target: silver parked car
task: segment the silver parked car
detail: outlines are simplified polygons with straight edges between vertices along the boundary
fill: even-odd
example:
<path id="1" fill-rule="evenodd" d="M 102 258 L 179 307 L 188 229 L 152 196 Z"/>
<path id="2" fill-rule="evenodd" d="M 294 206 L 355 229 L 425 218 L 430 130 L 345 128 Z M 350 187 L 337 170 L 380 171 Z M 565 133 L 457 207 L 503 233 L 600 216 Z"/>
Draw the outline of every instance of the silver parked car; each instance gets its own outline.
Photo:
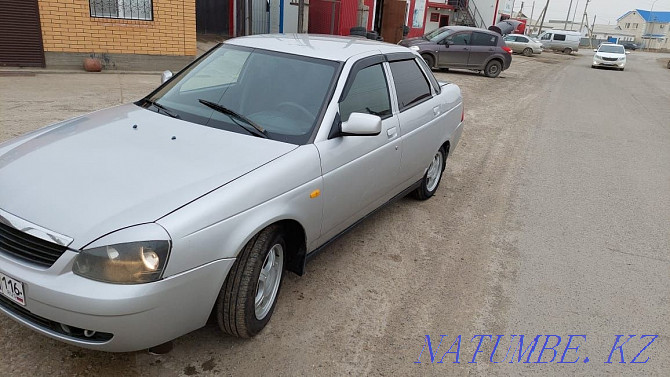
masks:
<path id="1" fill-rule="evenodd" d="M 285 270 L 302 275 L 308 259 L 377 208 L 410 192 L 418 199 L 429 199 L 437 190 L 448 155 L 454 151 L 462 131 L 463 111 L 461 92 L 455 84 L 438 83 L 420 56 L 405 47 L 353 38 L 295 35 L 239 37 L 220 44 L 137 103 L 114 107 L 64 121 L 0 144 L 0 312 L 47 336 L 82 347 L 107 351 L 133 351 L 162 344 L 201 327 L 212 314 L 225 334 L 250 338 L 263 329 L 272 315 Z"/>
<path id="2" fill-rule="evenodd" d="M 512 34 L 505 36 L 504 40 L 507 46 L 511 48 L 513 52 L 517 53 L 521 53 L 525 56 L 531 56 L 534 54 L 541 54 L 543 50 L 542 45 L 538 40 L 536 40 L 529 36 L 517 34 Z"/>

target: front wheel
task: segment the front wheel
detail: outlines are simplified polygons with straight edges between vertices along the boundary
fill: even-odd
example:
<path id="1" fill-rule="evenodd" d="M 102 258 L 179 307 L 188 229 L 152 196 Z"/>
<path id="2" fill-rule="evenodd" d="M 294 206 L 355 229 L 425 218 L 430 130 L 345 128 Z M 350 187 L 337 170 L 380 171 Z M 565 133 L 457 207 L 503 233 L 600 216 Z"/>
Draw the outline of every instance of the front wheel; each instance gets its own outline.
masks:
<path id="1" fill-rule="evenodd" d="M 572 49 L 570 48 L 566 48 L 562 51 L 566 54 L 570 54 L 572 53 Z"/>
<path id="2" fill-rule="evenodd" d="M 439 185 L 443 171 L 444 171 L 446 159 L 446 153 L 441 147 L 436 153 L 421 181 L 421 185 L 414 192 L 414 198 L 421 200 L 426 200 L 434 195 Z"/>
<path id="3" fill-rule="evenodd" d="M 215 314 L 220 328 L 224 333 L 234 336 L 244 338 L 252 337 L 260 332 L 266 325 L 270 319 L 276 304 L 283 275 L 287 249 L 285 239 L 280 226 L 274 225 L 264 229 L 250 240 L 240 253 L 228 274 L 215 305 Z"/>
<path id="4" fill-rule="evenodd" d="M 525 48 L 523 51 L 523 55 L 527 57 L 528 57 L 532 56 L 533 52 L 534 51 L 530 48 Z"/>
<path id="5" fill-rule="evenodd" d="M 495 60 L 491 60 L 486 66 L 484 72 L 485 76 L 489 77 L 494 78 L 498 76 L 502 70 L 502 65 L 499 61 Z"/>
<path id="6" fill-rule="evenodd" d="M 432 56 L 428 55 L 422 55 L 422 57 L 428 66 L 428 67 L 432 69 L 436 68 L 435 66 L 435 62 Z"/>

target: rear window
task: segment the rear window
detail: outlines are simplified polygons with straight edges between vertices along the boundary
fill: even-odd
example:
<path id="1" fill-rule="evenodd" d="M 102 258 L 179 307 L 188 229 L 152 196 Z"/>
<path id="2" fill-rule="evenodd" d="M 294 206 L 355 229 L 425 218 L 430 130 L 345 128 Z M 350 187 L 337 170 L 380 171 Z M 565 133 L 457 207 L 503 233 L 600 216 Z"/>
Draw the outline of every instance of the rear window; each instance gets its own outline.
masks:
<path id="1" fill-rule="evenodd" d="M 390 62 L 390 66 L 398 99 L 398 104 L 401 111 L 418 103 L 431 96 L 430 85 L 417 63 L 413 60 L 408 60 Z"/>
<path id="2" fill-rule="evenodd" d="M 472 43 L 471 42 L 472 45 L 481 46 L 496 46 L 498 37 L 497 36 L 486 33 L 477 32 L 473 32 Z"/>

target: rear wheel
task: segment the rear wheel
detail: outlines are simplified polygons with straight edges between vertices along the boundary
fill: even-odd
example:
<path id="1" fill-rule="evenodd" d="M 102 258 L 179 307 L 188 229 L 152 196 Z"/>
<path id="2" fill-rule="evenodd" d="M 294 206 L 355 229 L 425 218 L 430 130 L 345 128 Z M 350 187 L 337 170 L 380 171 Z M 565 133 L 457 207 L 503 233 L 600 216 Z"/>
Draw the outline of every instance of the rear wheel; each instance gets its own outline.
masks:
<path id="1" fill-rule="evenodd" d="M 484 74 L 488 77 L 494 78 L 498 76 L 502 70 L 502 65 L 499 61 L 495 60 L 493 60 L 488 63 L 487 64 L 484 71 Z"/>
<path id="2" fill-rule="evenodd" d="M 415 190 L 413 194 L 416 199 L 422 200 L 426 200 L 434 195 L 440 183 L 442 174 L 446 165 L 446 153 L 441 147 L 436 153 L 421 181 L 421 185 Z"/>
<path id="3" fill-rule="evenodd" d="M 238 256 L 227 276 L 216 303 L 215 314 L 220 328 L 224 333 L 241 338 L 249 338 L 259 333 L 269 321 L 275 307 L 283 275 L 287 249 L 284 235 L 281 227 L 274 225 L 266 228 L 251 239 Z"/>
<path id="4" fill-rule="evenodd" d="M 428 67 L 432 69 L 436 68 L 435 65 L 435 61 L 433 57 L 429 55 L 421 55 L 428 66 Z"/>
<path id="5" fill-rule="evenodd" d="M 570 48 L 566 48 L 562 51 L 566 54 L 570 54 L 572 53 L 572 49 Z"/>
<path id="6" fill-rule="evenodd" d="M 523 51 L 523 55 L 528 57 L 532 56 L 533 52 L 534 51 L 530 48 L 525 48 Z"/>

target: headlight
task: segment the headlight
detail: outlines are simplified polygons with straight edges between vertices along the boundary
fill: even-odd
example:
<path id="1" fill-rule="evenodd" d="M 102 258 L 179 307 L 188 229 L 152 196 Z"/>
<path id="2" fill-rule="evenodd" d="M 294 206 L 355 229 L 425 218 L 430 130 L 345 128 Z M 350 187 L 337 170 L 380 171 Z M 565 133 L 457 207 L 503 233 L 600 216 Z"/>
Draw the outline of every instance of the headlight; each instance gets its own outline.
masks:
<path id="1" fill-rule="evenodd" d="M 420 50 L 419 46 L 413 45 L 415 46 L 411 46 L 408 48 L 415 51 L 419 51 Z"/>
<path id="2" fill-rule="evenodd" d="M 152 282 L 160 279 L 168 258 L 171 243 L 162 239 L 157 241 L 150 241 L 123 243 L 82 250 L 76 258 L 73 265 L 73 273 L 91 279 L 111 283 L 132 284 Z"/>
<path id="3" fill-rule="evenodd" d="M 601 59 L 601 56 L 597 54 L 594 56 L 594 58 L 599 59 Z"/>
<path id="4" fill-rule="evenodd" d="M 625 60 L 625 57 L 619 57 L 618 60 L 621 61 Z"/>

